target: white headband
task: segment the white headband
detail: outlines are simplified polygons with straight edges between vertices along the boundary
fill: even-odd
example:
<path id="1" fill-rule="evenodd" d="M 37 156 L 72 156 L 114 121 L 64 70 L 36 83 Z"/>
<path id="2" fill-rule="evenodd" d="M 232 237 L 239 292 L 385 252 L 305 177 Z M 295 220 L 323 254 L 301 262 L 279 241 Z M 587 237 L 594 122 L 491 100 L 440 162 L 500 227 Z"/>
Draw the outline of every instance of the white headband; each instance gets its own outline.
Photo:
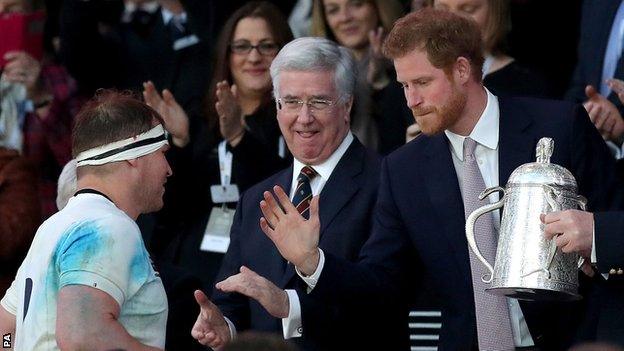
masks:
<path id="1" fill-rule="evenodd" d="M 159 149 L 164 145 L 168 145 L 166 133 L 162 125 L 159 124 L 148 131 L 136 136 L 97 147 L 84 151 L 77 155 L 76 159 L 77 163 L 76 167 L 91 165 L 101 165 L 113 162 L 128 160 L 137 158 L 151 153 Z"/>

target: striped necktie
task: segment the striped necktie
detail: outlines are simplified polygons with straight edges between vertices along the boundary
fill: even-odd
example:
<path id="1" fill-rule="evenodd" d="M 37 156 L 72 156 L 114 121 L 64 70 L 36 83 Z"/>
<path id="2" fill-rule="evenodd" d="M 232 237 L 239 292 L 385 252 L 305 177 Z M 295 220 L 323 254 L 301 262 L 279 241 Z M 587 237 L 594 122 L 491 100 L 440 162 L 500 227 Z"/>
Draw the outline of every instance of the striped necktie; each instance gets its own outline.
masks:
<path id="1" fill-rule="evenodd" d="M 297 186 L 294 195 L 293 199 L 293 203 L 299 212 L 304 218 L 309 219 L 309 212 L 310 202 L 312 198 L 312 192 L 310 182 L 313 178 L 317 176 L 318 174 L 312 167 L 306 166 L 302 168 L 300 173 L 297 178 Z"/>

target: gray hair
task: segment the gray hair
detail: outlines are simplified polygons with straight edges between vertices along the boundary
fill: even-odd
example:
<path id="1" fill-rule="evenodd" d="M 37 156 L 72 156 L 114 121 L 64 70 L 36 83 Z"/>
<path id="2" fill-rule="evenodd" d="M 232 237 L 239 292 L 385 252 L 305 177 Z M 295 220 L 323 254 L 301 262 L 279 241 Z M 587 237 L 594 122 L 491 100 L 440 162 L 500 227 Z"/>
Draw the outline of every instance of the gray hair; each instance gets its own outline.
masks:
<path id="1" fill-rule="evenodd" d="M 57 188 L 57 192 L 56 203 L 59 210 L 63 209 L 68 202 L 70 198 L 74 195 L 77 189 L 76 159 L 72 159 L 65 165 L 58 179 Z"/>
<path id="2" fill-rule="evenodd" d="M 352 97 L 354 93 L 357 77 L 357 70 L 355 62 L 350 50 L 324 38 L 312 37 L 302 37 L 294 40 L 285 45 L 279 52 L 272 62 L 270 69 L 275 99 L 280 98 L 279 93 L 279 76 L 282 71 L 332 71 L 334 74 L 334 79 L 335 85 L 341 97 L 345 98 Z"/>

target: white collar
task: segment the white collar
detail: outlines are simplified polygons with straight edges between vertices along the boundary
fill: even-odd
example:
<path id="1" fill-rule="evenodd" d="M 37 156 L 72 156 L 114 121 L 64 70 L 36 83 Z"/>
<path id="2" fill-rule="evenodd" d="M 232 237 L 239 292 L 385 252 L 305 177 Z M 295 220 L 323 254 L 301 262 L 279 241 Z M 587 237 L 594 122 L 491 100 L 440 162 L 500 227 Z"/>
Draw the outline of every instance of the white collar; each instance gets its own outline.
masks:
<path id="1" fill-rule="evenodd" d="M 479 144 L 493 150 L 497 149 L 499 138 L 499 132 L 500 114 L 498 98 L 494 95 L 486 88 L 484 86 L 487 96 L 487 104 L 477 123 L 470 134 L 470 138 L 474 140 Z M 450 142 L 453 151 L 459 160 L 463 161 L 463 144 L 466 137 L 454 133 L 448 130 L 444 130 L 445 133 Z"/>
<path id="2" fill-rule="evenodd" d="M 332 154 L 330 157 L 320 164 L 311 166 L 323 179 L 327 181 L 338 163 L 351 144 L 354 138 L 351 132 L 348 132 L 339 146 Z M 293 167 L 293 179 L 296 179 L 301 171 L 302 168 L 307 165 L 294 158 Z"/>
<path id="3" fill-rule="evenodd" d="M 122 22 L 127 23 L 131 21 L 132 17 L 132 13 L 138 9 L 145 11 L 153 15 L 158 9 L 160 5 L 157 1 L 151 1 L 144 3 L 139 7 L 134 2 L 128 1 L 124 1 L 124 10 L 122 14 Z"/>
<path id="4" fill-rule="evenodd" d="M 179 23 L 186 23 L 187 21 L 187 15 L 185 11 L 180 13 L 181 14 L 175 14 L 167 9 L 163 7 L 161 10 L 162 18 L 163 18 L 163 22 L 166 26 L 173 18 L 176 18 Z"/>

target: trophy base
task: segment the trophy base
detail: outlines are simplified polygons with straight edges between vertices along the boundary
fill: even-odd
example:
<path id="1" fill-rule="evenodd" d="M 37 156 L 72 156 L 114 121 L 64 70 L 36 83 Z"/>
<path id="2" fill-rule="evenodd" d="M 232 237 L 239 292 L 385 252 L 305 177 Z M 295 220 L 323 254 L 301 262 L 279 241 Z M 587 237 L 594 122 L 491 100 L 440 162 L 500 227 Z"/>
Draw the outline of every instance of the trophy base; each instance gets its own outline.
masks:
<path id="1" fill-rule="evenodd" d="M 514 287 L 496 287 L 492 288 L 486 288 L 485 291 L 491 294 L 501 296 L 505 296 L 516 299 L 531 301 L 574 301 L 579 300 L 583 297 L 577 293 L 566 291 L 559 291 L 540 288 Z"/>

